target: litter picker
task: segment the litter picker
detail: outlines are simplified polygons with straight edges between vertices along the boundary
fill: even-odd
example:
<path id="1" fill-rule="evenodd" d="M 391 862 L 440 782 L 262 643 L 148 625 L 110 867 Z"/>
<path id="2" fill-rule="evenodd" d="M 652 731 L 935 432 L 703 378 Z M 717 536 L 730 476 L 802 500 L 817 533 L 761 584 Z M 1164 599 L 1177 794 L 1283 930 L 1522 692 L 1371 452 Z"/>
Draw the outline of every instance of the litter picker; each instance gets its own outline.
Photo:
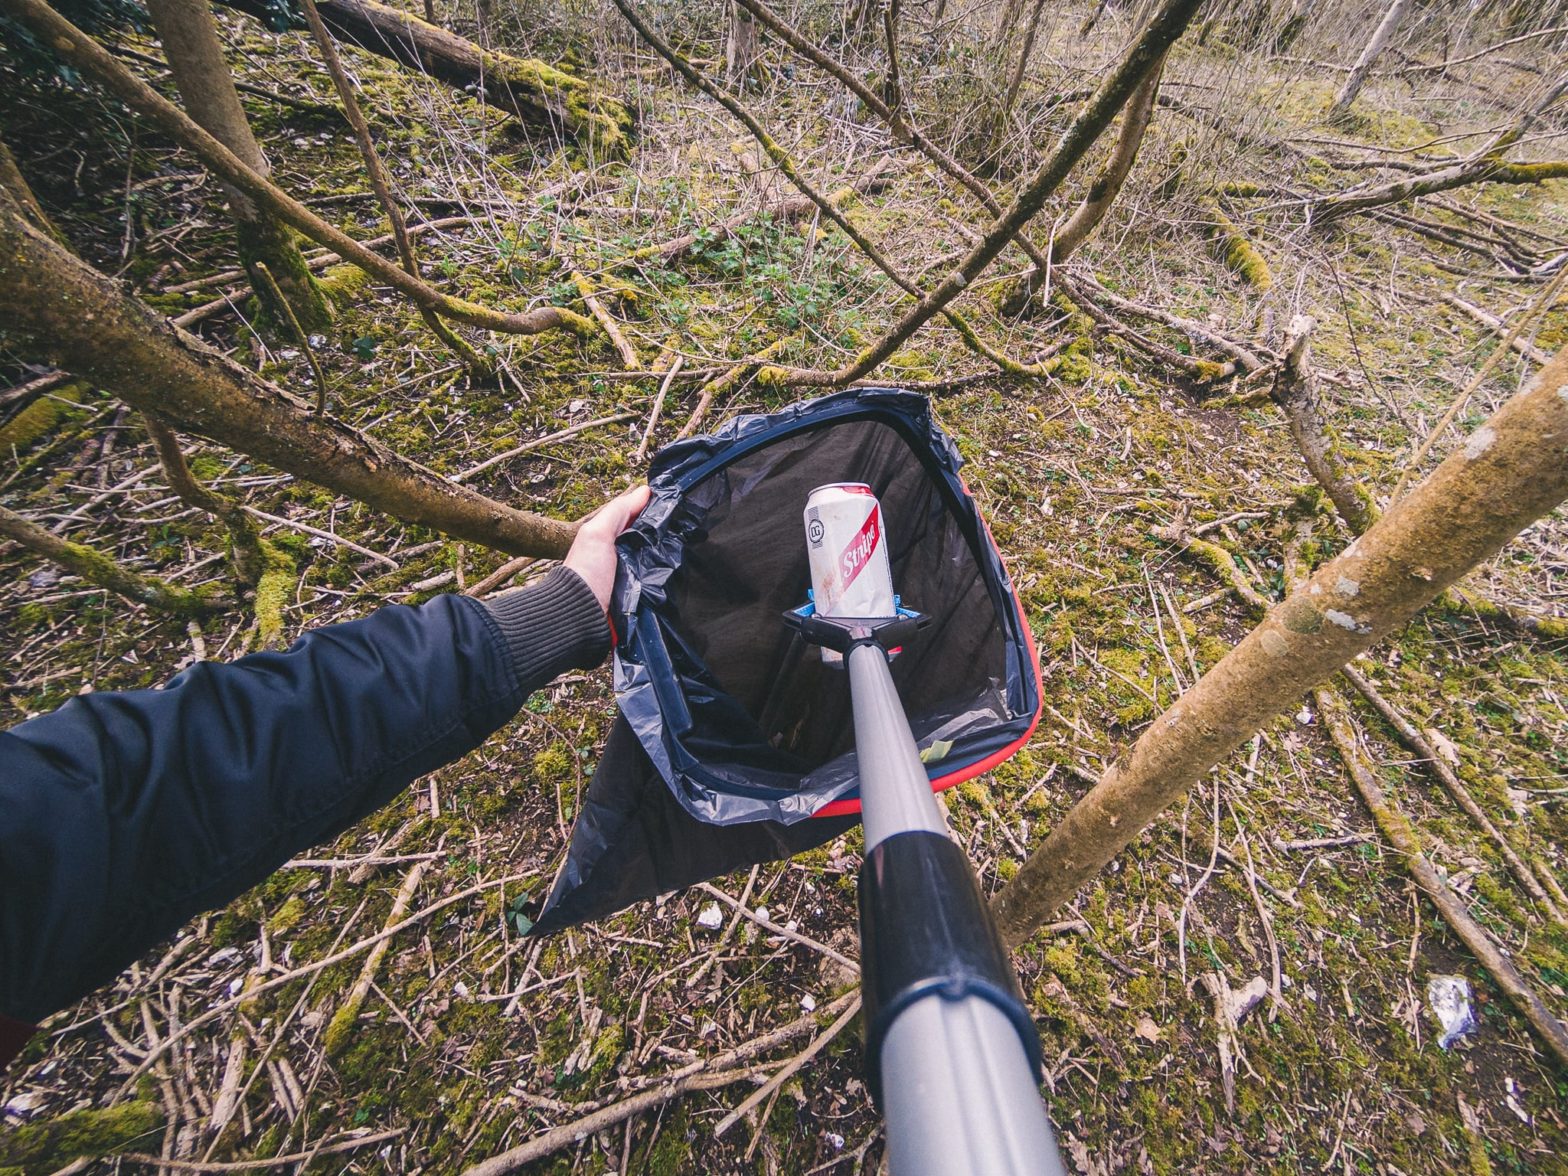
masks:
<path id="1" fill-rule="evenodd" d="M 890 1164 L 894 1176 L 1008 1176 L 1064 1172 L 1038 1086 L 1041 1065 L 1039 1040 L 1014 971 L 966 855 L 949 836 L 890 670 L 890 660 L 926 626 L 926 617 L 902 607 L 894 592 L 881 506 L 868 485 L 840 483 L 816 488 L 806 503 L 805 522 L 813 588 L 807 604 L 784 614 L 786 622 L 848 674 L 866 850 L 859 881 L 862 980 L 868 1087 L 886 1122 Z"/>

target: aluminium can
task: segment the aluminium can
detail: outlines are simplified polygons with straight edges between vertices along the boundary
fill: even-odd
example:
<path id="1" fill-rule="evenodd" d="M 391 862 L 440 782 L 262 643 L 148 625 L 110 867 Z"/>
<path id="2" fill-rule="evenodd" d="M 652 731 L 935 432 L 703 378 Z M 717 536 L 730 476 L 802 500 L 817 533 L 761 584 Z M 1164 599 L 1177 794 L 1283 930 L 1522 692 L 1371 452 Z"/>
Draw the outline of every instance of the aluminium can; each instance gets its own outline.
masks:
<path id="1" fill-rule="evenodd" d="M 804 514 L 814 606 L 819 615 L 857 618 L 892 617 L 896 612 L 888 547 L 880 504 L 870 487 L 862 483 L 834 483 L 815 488 L 808 498 Z"/>

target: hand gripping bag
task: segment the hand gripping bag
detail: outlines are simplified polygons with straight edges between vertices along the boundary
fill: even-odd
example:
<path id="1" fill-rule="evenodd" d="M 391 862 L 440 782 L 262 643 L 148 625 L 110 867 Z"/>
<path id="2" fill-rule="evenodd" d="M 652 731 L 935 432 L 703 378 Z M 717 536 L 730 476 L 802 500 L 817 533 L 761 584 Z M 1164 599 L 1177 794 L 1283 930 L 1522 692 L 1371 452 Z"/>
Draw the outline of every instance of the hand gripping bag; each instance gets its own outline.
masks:
<path id="1" fill-rule="evenodd" d="M 922 396 L 901 390 L 856 388 L 795 404 L 775 413 L 737 417 L 712 434 L 672 444 L 658 453 L 650 469 L 651 502 L 618 543 L 620 559 L 610 616 L 617 635 L 613 675 L 620 710 L 576 820 L 568 854 L 534 931 L 540 934 L 618 911 L 632 902 L 824 844 L 858 821 L 857 773 L 847 676 L 783 623 L 780 614 L 805 602 L 809 583 L 802 513 L 811 490 L 830 482 L 867 482 L 881 501 L 896 593 L 931 622 L 893 661 L 892 671 L 935 791 L 988 771 L 1024 745 L 1038 720 L 1041 693 L 1036 650 L 999 555 L 958 473 L 961 460 Z"/>

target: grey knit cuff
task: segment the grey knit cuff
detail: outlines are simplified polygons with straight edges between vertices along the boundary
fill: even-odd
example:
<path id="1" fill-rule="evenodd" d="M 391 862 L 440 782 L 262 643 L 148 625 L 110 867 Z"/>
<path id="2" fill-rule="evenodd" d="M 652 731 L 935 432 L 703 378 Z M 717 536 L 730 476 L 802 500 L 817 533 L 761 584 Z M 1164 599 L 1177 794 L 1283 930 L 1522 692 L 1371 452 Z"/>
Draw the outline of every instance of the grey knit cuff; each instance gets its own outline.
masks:
<path id="1" fill-rule="evenodd" d="M 559 566 L 535 584 L 506 592 L 481 602 L 503 637 L 524 690 L 533 691 L 570 668 L 592 669 L 603 663 L 610 649 L 610 628 L 605 614 L 591 590 L 576 572 Z"/>

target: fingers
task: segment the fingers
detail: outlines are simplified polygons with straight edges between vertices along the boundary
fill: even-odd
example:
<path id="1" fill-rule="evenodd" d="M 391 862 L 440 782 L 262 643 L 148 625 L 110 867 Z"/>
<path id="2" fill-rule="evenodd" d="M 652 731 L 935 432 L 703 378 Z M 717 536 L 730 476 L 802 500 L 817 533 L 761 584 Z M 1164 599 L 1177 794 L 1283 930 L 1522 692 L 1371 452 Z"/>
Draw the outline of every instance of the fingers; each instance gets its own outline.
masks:
<path id="1" fill-rule="evenodd" d="M 610 537 L 617 535 L 626 529 L 647 504 L 651 495 L 651 488 L 645 484 L 622 493 L 603 506 L 584 526 L 593 528 L 596 533 L 603 533 Z"/>

